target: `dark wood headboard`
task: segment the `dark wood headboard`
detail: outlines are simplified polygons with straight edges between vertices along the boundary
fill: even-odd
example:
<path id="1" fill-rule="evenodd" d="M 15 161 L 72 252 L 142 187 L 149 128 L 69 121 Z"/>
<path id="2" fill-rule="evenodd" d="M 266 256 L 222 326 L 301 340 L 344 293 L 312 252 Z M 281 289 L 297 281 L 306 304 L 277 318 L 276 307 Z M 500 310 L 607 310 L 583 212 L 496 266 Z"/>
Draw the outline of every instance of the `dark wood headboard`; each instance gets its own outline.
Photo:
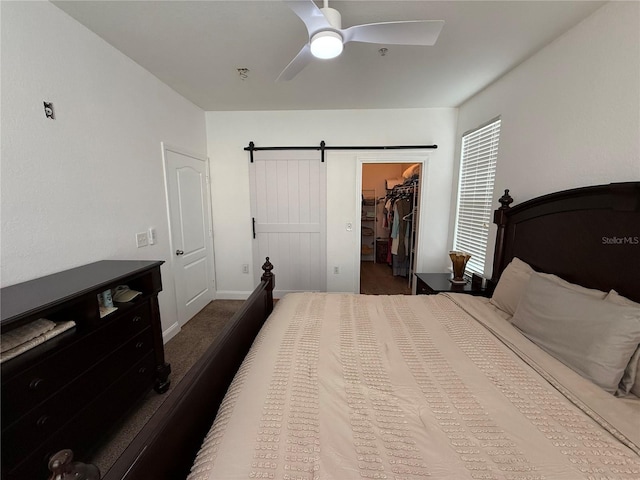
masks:
<path id="1" fill-rule="evenodd" d="M 555 274 L 573 283 L 606 291 L 614 288 L 618 293 L 640 303 L 640 182 L 627 182 L 573 189 L 542 196 L 522 203 L 514 207 L 509 207 L 512 200 L 507 189 L 500 201 L 502 206 L 494 212 L 494 221 L 498 226 L 493 267 L 492 282 L 496 284 L 505 267 L 515 256 L 531 265 L 536 270 Z"/>

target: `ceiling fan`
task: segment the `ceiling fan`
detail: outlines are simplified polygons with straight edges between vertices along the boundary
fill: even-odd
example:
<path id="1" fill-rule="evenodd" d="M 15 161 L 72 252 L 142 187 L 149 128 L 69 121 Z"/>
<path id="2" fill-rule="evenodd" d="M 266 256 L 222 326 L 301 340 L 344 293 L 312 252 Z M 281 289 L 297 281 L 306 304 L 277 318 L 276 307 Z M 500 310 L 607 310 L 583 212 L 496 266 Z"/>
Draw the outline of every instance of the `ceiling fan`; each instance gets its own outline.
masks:
<path id="1" fill-rule="evenodd" d="M 324 8 L 318 8 L 313 0 L 285 0 L 286 5 L 306 24 L 309 35 L 309 41 L 280 74 L 277 81 L 287 81 L 293 79 L 314 57 L 326 59 L 337 57 L 342 52 L 344 44 L 351 42 L 357 42 L 400 45 L 410 45 L 429 46 L 434 45 L 444 24 L 443 20 L 425 20 L 388 22 L 358 25 L 342 29 L 340 12 L 328 6 L 328 0 L 324 0 Z"/>

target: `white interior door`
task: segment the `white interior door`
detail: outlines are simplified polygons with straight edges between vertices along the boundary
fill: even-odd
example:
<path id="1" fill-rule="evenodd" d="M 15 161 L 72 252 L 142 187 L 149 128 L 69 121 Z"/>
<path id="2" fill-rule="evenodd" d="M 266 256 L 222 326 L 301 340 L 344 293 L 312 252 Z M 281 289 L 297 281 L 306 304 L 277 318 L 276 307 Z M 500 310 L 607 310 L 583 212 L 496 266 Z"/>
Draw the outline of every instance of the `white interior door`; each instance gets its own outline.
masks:
<path id="1" fill-rule="evenodd" d="M 268 255 L 273 264 L 276 277 L 275 297 L 279 298 L 286 293 L 300 291 L 326 291 L 326 164 L 321 162 L 320 152 L 293 151 L 254 151 L 254 162 L 250 165 L 251 209 L 254 220 L 253 267 L 256 283 L 263 272 L 260 267 Z"/>
<path id="2" fill-rule="evenodd" d="M 183 325 L 210 302 L 214 299 L 213 277 L 213 246 L 209 189 L 208 184 L 208 162 L 206 158 L 190 154 L 175 148 L 163 145 L 163 149 L 173 261 L 172 266 L 175 282 L 179 326 Z"/>

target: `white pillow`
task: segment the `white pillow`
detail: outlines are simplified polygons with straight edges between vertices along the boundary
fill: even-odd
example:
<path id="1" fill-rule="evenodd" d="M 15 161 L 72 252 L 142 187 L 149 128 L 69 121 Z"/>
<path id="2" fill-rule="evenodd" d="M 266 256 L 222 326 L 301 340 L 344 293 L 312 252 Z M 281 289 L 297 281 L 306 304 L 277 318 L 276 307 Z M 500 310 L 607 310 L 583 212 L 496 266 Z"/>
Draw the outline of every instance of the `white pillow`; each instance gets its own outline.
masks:
<path id="1" fill-rule="evenodd" d="M 538 275 L 545 277 L 562 287 L 567 288 L 582 294 L 596 298 L 601 300 L 606 298 L 607 292 L 596 289 L 587 288 L 580 285 L 569 282 L 555 275 L 541 272 L 537 272 L 537 276 Z"/>
<path id="2" fill-rule="evenodd" d="M 606 300 L 620 305 L 632 306 L 632 307 L 640 309 L 640 304 L 633 301 L 619 294 L 615 290 L 611 290 L 606 296 Z"/>
<path id="3" fill-rule="evenodd" d="M 493 295 L 490 301 L 497 307 L 511 315 L 515 313 L 519 302 L 526 289 L 532 273 L 536 273 L 530 265 L 516 257 L 514 257 L 504 270 L 496 287 Z M 598 299 L 603 299 L 607 296 L 606 292 L 600 290 L 587 288 L 567 281 L 555 275 L 546 273 L 537 273 L 537 274 L 545 277 L 558 285 Z"/>
<path id="4" fill-rule="evenodd" d="M 640 345 L 639 345 L 626 368 L 616 393 L 617 396 L 624 396 L 630 392 L 640 397 Z M 611 290 L 606 297 L 606 301 L 612 302 L 621 305 L 631 306 L 640 312 L 640 304 L 618 294 L 615 290 Z"/>
<path id="5" fill-rule="evenodd" d="M 510 315 L 514 315 L 521 297 L 525 290 L 531 275 L 534 271 L 529 265 L 518 258 L 514 257 L 504 270 L 491 298 L 490 302 L 497 307 Z"/>
<path id="6" fill-rule="evenodd" d="M 624 372 L 616 392 L 616 396 L 624 396 L 631 392 L 636 396 L 640 396 L 640 346 L 638 346 L 635 352 L 632 356 Z"/>
<path id="7" fill-rule="evenodd" d="M 615 392 L 626 368 L 640 341 L 640 311 L 630 306 L 604 301 L 593 296 L 561 285 L 552 279 L 533 272 L 526 290 L 512 319 L 512 323 L 522 331 L 524 335 L 546 351 L 581 375 L 610 393 Z"/>

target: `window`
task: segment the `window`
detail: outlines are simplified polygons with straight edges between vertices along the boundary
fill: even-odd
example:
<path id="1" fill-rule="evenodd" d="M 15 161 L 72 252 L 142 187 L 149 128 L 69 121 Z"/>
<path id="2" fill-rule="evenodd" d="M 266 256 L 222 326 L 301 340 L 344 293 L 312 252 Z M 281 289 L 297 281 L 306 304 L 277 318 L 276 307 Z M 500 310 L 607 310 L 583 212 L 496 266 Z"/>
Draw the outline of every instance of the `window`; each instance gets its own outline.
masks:
<path id="1" fill-rule="evenodd" d="M 499 118 L 485 125 L 463 135 L 462 142 L 457 211 L 454 233 L 454 249 L 464 251 L 471 254 L 466 270 L 470 273 L 484 274 L 488 234 L 493 208 L 493 195 L 495 175 L 501 121 Z"/>

